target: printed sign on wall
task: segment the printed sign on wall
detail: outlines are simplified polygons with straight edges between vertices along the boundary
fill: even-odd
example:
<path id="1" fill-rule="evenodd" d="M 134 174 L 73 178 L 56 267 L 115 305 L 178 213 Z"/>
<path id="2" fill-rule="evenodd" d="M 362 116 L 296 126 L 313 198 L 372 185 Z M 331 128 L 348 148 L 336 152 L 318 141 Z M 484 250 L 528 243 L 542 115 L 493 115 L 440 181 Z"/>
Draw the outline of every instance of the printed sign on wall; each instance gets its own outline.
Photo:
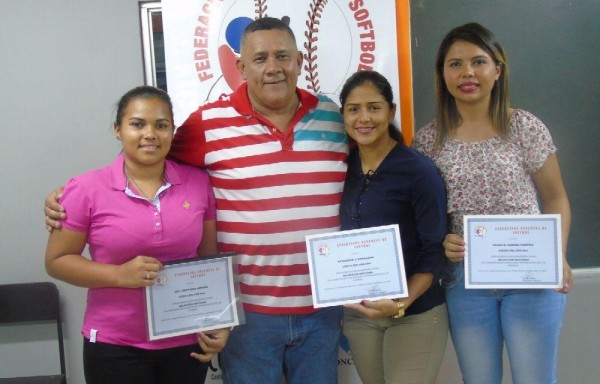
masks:
<path id="1" fill-rule="evenodd" d="M 357 70 L 374 69 L 384 74 L 395 88 L 396 100 L 400 94 L 400 76 L 404 82 L 410 82 L 410 58 L 407 64 L 399 67 L 398 36 L 396 12 L 399 3 L 405 3 L 403 12 L 408 10 L 408 1 L 380 0 L 316 0 L 308 1 L 244 0 L 162 0 L 165 47 L 165 55 L 168 90 L 174 101 L 176 126 L 180 124 L 203 103 L 217 99 L 220 95 L 231 93 L 243 80 L 235 65 L 240 52 L 240 39 L 243 29 L 256 18 L 268 16 L 286 20 L 294 32 L 299 50 L 303 53 L 302 71 L 298 80 L 298 86 L 316 93 L 324 93 L 338 103 L 340 90 L 346 78 Z M 398 119 L 402 121 L 403 129 L 408 120 L 412 132 L 412 94 L 404 90 L 402 97 L 411 100 L 409 111 L 403 105 L 398 110 Z"/>

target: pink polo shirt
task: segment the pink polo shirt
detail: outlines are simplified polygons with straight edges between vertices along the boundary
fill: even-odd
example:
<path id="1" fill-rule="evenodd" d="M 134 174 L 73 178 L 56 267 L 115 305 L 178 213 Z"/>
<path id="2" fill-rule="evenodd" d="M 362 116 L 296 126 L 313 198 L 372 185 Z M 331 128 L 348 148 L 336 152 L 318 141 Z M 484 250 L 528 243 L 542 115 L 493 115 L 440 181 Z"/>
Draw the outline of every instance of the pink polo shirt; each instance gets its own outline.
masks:
<path id="1" fill-rule="evenodd" d="M 65 188 L 61 201 L 67 212 L 67 218 L 63 223 L 64 228 L 80 232 L 87 232 L 87 241 L 92 260 L 99 263 L 122 264 L 139 255 L 156 257 L 162 262 L 195 257 L 203 233 L 203 221 L 216 219 L 215 200 L 207 174 L 204 170 L 166 160 L 166 179 L 172 185 L 160 194 L 160 210 L 148 201 L 125 194 L 126 180 L 123 169 L 124 155 L 120 155 L 111 165 L 85 173 L 70 180 Z M 87 305 L 82 332 L 87 339 L 94 329 L 97 341 L 111 344 L 131 346 L 147 349 L 162 349 L 197 343 L 195 334 L 154 341 L 149 341 L 146 318 L 144 289 L 112 288 L 88 289 Z"/>

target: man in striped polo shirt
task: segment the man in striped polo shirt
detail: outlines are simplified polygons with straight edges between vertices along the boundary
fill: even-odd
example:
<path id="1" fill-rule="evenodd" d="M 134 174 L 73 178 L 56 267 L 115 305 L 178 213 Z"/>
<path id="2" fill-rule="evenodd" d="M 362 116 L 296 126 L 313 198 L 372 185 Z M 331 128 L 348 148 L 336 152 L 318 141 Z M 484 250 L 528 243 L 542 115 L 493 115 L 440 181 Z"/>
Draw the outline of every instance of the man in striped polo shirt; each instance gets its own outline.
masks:
<path id="1" fill-rule="evenodd" d="M 317 310 L 313 307 L 305 243 L 305 235 L 334 231 L 339 229 L 339 206 L 346 170 L 347 140 L 338 106 L 325 96 L 312 94 L 296 87 L 302 61 L 302 53 L 298 51 L 293 33 L 287 24 L 278 19 L 263 18 L 250 23 L 242 35 L 241 54 L 237 66 L 246 81 L 232 93 L 202 106 L 190 116 L 176 132 L 170 155 L 175 159 L 208 169 L 217 201 L 218 251 L 238 253 L 238 274 L 247 323 L 234 329 L 222 354 L 224 381 L 229 384 L 282 383 L 282 372 L 288 384 L 337 383 L 337 361 L 341 314 L 340 307 Z"/>

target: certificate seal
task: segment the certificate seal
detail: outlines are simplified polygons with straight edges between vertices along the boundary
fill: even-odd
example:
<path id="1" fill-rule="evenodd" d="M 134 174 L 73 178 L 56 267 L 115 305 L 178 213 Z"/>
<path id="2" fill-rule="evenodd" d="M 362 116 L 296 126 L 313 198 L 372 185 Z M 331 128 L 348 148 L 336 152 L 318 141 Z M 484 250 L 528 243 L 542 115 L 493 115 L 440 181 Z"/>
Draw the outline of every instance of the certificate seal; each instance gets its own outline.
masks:
<path id="1" fill-rule="evenodd" d="M 158 286 L 166 286 L 167 282 L 167 277 L 163 275 L 161 275 L 157 277 L 155 285 L 156 284 Z"/>
<path id="2" fill-rule="evenodd" d="M 484 226 L 479 226 L 475 228 L 475 236 L 483 238 L 486 237 L 487 233 L 487 228 Z"/>
<path id="3" fill-rule="evenodd" d="M 327 244 L 323 244 L 319 245 L 317 250 L 318 254 L 318 255 L 323 256 L 327 256 L 329 253 L 329 248 Z"/>

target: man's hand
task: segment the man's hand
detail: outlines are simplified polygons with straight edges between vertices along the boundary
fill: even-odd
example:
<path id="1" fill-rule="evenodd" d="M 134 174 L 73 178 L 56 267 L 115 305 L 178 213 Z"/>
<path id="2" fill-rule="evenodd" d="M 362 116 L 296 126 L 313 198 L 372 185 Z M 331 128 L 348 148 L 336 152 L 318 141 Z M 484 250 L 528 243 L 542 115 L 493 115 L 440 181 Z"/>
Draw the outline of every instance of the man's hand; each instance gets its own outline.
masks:
<path id="1" fill-rule="evenodd" d="M 59 203 L 60 198 L 62 193 L 64 189 L 64 186 L 61 186 L 56 189 L 46 196 L 44 209 L 46 229 L 51 232 L 55 229 L 61 229 L 61 224 L 59 220 L 63 220 L 67 217 L 63 207 Z"/>
<path id="2" fill-rule="evenodd" d="M 203 354 L 195 353 L 191 353 L 191 357 L 201 362 L 206 363 L 212 359 L 213 355 L 221 351 L 224 347 L 227 341 L 230 331 L 229 327 L 224 329 L 220 329 L 209 331 L 202 333 L 198 333 L 198 342 L 204 353 Z"/>

